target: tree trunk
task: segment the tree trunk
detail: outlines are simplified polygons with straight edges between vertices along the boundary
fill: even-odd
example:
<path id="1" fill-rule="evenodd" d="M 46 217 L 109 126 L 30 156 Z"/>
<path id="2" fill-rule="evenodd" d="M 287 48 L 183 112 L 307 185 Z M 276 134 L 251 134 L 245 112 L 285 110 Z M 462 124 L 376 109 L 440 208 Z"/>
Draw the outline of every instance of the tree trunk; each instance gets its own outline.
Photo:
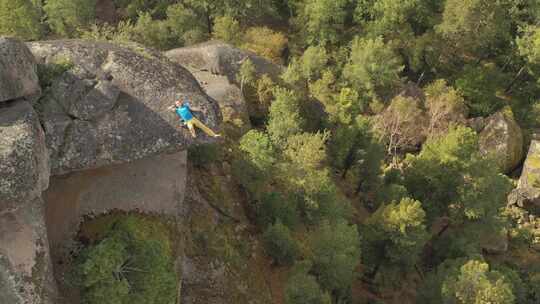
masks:
<path id="1" fill-rule="evenodd" d="M 505 93 L 510 93 L 512 88 L 519 79 L 521 76 L 521 75 L 525 69 L 525 66 L 522 66 L 518 72 L 516 74 L 514 78 L 510 84 L 508 86 L 505 91 Z"/>
<path id="2" fill-rule="evenodd" d="M 210 36 L 212 35 L 213 27 L 212 23 L 211 12 L 210 8 L 207 8 L 206 11 L 206 19 L 208 31 L 208 33 Z"/>

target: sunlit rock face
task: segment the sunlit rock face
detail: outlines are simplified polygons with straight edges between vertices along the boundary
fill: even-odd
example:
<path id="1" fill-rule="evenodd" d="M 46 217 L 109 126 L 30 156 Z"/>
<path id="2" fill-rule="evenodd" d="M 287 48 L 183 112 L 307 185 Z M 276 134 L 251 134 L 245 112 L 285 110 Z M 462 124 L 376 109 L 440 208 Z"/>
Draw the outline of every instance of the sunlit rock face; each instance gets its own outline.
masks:
<path id="1" fill-rule="evenodd" d="M 202 135 L 194 141 L 189 135 L 188 131 L 180 126 L 175 113 L 167 109 L 176 99 L 188 97 L 193 105 L 203 109 L 196 116 L 212 128 L 216 127 L 221 120 L 219 109 L 215 101 L 204 93 L 194 77 L 187 70 L 158 53 L 135 45 L 123 47 L 103 42 L 94 42 L 75 40 L 36 42 L 28 44 L 37 61 L 44 66 L 54 67 L 58 65 L 67 69 L 53 79 L 37 105 L 45 132 L 50 154 L 52 174 L 58 174 L 100 167 L 106 165 L 127 162 L 153 155 L 184 150 L 191 144 L 211 140 Z"/>

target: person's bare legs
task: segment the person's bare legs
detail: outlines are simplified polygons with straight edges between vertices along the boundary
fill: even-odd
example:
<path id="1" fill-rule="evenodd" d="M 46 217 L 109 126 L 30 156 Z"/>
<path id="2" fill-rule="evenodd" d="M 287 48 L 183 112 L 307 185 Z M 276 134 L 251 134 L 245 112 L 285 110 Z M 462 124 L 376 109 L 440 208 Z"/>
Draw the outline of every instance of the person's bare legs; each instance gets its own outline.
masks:
<path id="1" fill-rule="evenodd" d="M 186 124 L 193 138 L 196 138 L 196 132 L 194 127 L 194 123 L 193 122 L 194 118 L 186 122 Z"/>
<path id="2" fill-rule="evenodd" d="M 218 134 L 217 134 L 205 125 L 199 120 L 196 118 L 192 118 L 190 121 L 193 125 L 198 127 L 199 128 L 208 135 L 212 137 L 219 137 L 222 135 Z"/>

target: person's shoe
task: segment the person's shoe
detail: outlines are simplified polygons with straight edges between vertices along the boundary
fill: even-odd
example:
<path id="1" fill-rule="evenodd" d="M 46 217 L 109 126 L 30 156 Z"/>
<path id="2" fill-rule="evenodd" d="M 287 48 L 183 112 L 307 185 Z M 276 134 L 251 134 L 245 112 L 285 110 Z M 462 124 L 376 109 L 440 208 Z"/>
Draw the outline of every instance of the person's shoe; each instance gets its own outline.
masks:
<path id="1" fill-rule="evenodd" d="M 216 134 L 215 133 L 214 138 L 218 138 L 221 137 L 221 134 Z"/>

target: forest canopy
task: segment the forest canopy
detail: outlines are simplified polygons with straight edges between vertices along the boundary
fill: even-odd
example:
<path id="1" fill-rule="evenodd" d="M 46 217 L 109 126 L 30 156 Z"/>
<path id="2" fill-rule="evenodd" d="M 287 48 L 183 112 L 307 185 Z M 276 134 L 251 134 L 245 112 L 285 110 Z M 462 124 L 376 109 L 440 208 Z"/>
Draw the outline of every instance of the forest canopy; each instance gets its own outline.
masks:
<path id="1" fill-rule="evenodd" d="M 283 294 L 285 304 L 330 303 L 540 303 L 540 254 L 538 248 L 540 229 L 534 212 L 526 214 L 529 226 L 522 225 L 523 211 L 507 207 L 507 196 L 516 185 L 516 170 L 525 158 L 522 154 L 507 171 L 486 147 L 482 133 L 496 116 L 514 122 L 525 141 L 517 145 L 525 151 L 540 123 L 540 0 L 180 0 L 0 0 L 0 34 L 27 40 L 77 38 L 125 44 L 137 43 L 163 51 L 216 39 L 265 58 L 273 64 L 284 66 L 280 78 L 257 74 L 253 61 L 243 61 L 235 81 L 247 101 L 252 129 L 239 136 L 232 136 L 234 156 L 227 160 L 232 164 L 233 178 L 249 196 L 251 220 L 274 267 L 289 270 Z M 91 259 L 109 251 L 121 256 L 131 241 L 115 235 L 85 254 Z M 107 14 L 96 14 L 105 1 L 115 8 Z M 92 263 L 81 264 L 89 279 Z M 524 251 L 531 255 L 530 260 L 520 259 Z"/>

